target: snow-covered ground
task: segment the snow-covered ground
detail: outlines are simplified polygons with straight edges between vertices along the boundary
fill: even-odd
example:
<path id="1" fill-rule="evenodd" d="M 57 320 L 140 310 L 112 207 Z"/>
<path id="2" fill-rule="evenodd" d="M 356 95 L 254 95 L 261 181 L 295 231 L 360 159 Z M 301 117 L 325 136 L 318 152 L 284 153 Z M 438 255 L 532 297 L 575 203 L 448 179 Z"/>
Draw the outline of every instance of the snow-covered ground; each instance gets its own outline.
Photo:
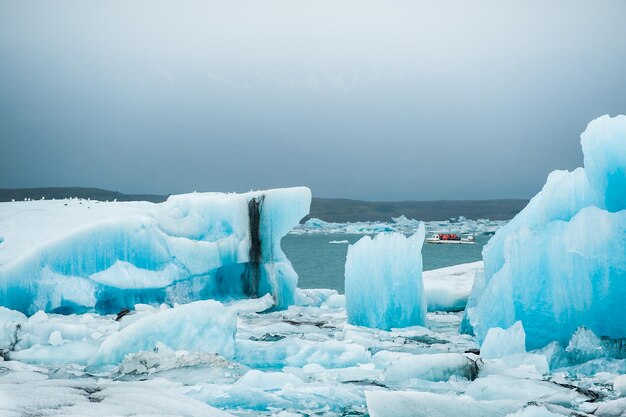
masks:
<path id="1" fill-rule="evenodd" d="M 387 331 L 347 325 L 344 297 L 331 290 L 297 290 L 297 305 L 283 311 L 263 312 L 274 303 L 271 297 L 233 302 L 222 307 L 218 303 L 201 301 L 171 308 L 142 306 L 117 321 L 116 316 L 36 314 L 27 319 L 3 309 L 5 343 L 10 342 L 13 351 L 2 353 L 7 360 L 0 362 L 0 416 L 104 415 L 263 416 L 363 416 L 382 417 L 405 416 L 546 416 L 573 415 L 618 416 L 626 414 L 626 384 L 622 375 L 626 372 L 626 351 L 581 329 L 566 348 L 553 345 L 530 354 L 519 348 L 520 329 L 497 332 L 489 338 L 488 359 L 481 357 L 474 337 L 458 333 L 462 312 L 428 312 L 426 327 L 412 327 Z M 423 273 L 426 290 L 439 281 L 465 289 L 474 273 L 482 268 L 479 262 Z M 205 332 L 204 343 L 193 343 L 177 337 L 188 324 L 183 317 L 204 312 L 223 337 Z M 126 348 L 126 356 L 103 355 L 111 360 L 97 361 L 108 349 L 118 354 Z M 144 345 L 138 346 L 128 334 L 131 327 Z M 231 328 L 232 346 L 227 339 Z"/>

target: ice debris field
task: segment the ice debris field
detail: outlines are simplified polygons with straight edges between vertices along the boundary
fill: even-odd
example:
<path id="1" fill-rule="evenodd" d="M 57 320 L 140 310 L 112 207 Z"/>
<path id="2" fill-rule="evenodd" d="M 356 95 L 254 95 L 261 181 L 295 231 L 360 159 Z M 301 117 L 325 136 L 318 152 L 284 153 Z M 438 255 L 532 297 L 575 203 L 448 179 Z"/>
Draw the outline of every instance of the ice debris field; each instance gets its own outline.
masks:
<path id="1" fill-rule="evenodd" d="M 591 122 L 581 137 L 585 166 L 571 172 L 553 171 L 542 191 L 511 221 L 504 226 L 487 221 L 466 221 L 471 229 L 498 230 L 483 251 L 483 261 L 423 272 L 421 252 L 426 225 L 404 218 L 393 220 L 391 230 L 376 230 L 376 225 L 323 224 L 313 220 L 297 227 L 309 208 L 311 193 L 306 187 L 235 194 L 202 193 L 174 196 L 159 204 L 140 202 L 125 203 L 76 200 L 0 203 L 0 416 L 369 416 L 373 417 L 448 416 L 556 417 L 561 416 L 626 416 L 626 221 L 626 117 L 603 117 Z M 279 245 L 286 233 L 339 233 L 369 233 L 347 250 L 345 296 L 329 289 L 305 290 L 297 288 L 297 275 Z"/>
<path id="2" fill-rule="evenodd" d="M 417 232 L 422 223 L 428 232 L 444 232 L 448 233 L 452 232 L 460 234 L 492 234 L 501 227 L 507 223 L 507 221 L 483 219 L 468 219 L 463 216 L 446 220 L 438 221 L 423 222 L 413 219 L 409 219 L 402 215 L 402 216 L 391 218 L 389 222 L 362 222 L 340 223 L 327 222 L 316 218 L 312 218 L 301 224 L 296 225 L 289 233 L 294 235 L 311 234 L 353 234 L 358 235 L 373 234 L 389 232 L 396 232 L 406 234 L 412 234 Z M 344 243 L 341 241 L 335 241 L 332 243 Z"/>

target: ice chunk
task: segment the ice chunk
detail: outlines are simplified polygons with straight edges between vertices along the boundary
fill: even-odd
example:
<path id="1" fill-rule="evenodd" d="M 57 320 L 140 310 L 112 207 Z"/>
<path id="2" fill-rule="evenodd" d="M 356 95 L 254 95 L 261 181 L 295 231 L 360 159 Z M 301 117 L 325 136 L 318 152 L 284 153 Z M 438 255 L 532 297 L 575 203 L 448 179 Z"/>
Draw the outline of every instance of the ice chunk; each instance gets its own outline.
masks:
<path id="1" fill-rule="evenodd" d="M 46 344 L 36 344 L 26 349 L 12 352 L 8 355 L 10 359 L 27 363 L 37 364 L 41 365 L 58 366 L 62 364 L 75 364 L 86 365 L 91 357 L 98 351 L 99 345 L 96 341 L 90 340 L 75 341 L 58 345 Z"/>
<path id="2" fill-rule="evenodd" d="M 370 417 L 448 417 L 453 416 L 476 417 L 502 417 L 517 410 L 519 406 L 517 402 L 505 400 L 495 401 L 478 401 L 468 396 L 445 395 L 426 392 L 406 391 L 392 391 L 373 390 L 364 392 Z"/>
<path id="3" fill-rule="evenodd" d="M 626 396 L 626 375 L 620 375 L 615 378 L 615 379 L 613 383 L 613 389 L 617 392 L 622 396 Z"/>
<path id="4" fill-rule="evenodd" d="M 125 417 L 146 416 L 157 417 L 176 416 L 199 417 L 233 417 L 232 415 L 184 395 L 180 391 L 182 385 L 160 378 L 144 381 L 123 382 L 113 381 L 107 378 L 91 379 L 66 379 L 50 378 L 45 374 L 29 370 L 0 375 L 0 412 L 3 416 L 44 415 L 59 415 L 71 417 L 107 417 L 114 416 Z"/>
<path id="5" fill-rule="evenodd" d="M 0 203 L 0 227 L 4 240 L 0 246 L 0 304 L 28 314 L 41 310 L 63 313 L 94 311 L 101 313 L 114 313 L 137 304 L 184 303 L 200 299 L 258 297 L 270 293 L 279 309 L 293 304 L 297 275 L 281 250 L 280 239 L 308 213 L 311 197 L 310 189 L 304 187 L 252 192 L 244 194 L 198 193 L 171 196 L 165 203 L 84 201 L 73 199 Z"/>
<path id="6" fill-rule="evenodd" d="M 159 342 L 152 351 L 144 351 L 127 355 L 118 368 L 119 372 L 123 374 L 149 374 L 166 371 L 178 368 L 207 365 L 214 369 L 229 369 L 235 367 L 232 363 L 218 354 L 212 353 L 204 353 L 181 351 L 175 352 L 167 346 Z"/>
<path id="7" fill-rule="evenodd" d="M 478 367 L 474 361 L 463 355 L 456 353 L 432 353 L 434 354 L 411 355 L 402 355 L 385 370 L 384 377 L 385 382 L 392 382 L 405 381 L 412 378 L 421 379 L 432 381 L 447 381 L 450 377 L 455 376 L 461 377 L 470 380 L 475 379 L 478 373 Z"/>
<path id="8" fill-rule="evenodd" d="M 603 116 L 590 123 L 586 130 L 581 136 L 581 144 L 583 152 L 585 172 L 590 184 L 600 198 L 608 211 L 617 212 L 626 208 L 626 193 L 623 189 L 626 185 L 626 116 L 618 116 L 612 119 L 607 116 Z"/>
<path id="9" fill-rule="evenodd" d="M 506 356 L 502 358 L 494 359 L 484 359 L 480 371 L 480 377 L 492 375 L 504 375 L 517 378 L 538 379 L 548 374 L 550 370 L 546 356 L 539 354 L 515 354 Z"/>
<path id="10" fill-rule="evenodd" d="M 600 339 L 590 330 L 583 327 L 580 327 L 572 337 L 566 349 L 565 349 L 569 356 L 571 362 L 576 363 L 581 363 L 604 356 L 605 354 L 604 348 Z"/>
<path id="11" fill-rule="evenodd" d="M 327 368 L 338 368 L 354 366 L 370 361 L 371 356 L 364 347 L 356 344 L 349 344 L 331 340 L 320 342 L 314 342 L 297 338 L 286 338 L 271 343 L 256 341 L 247 341 L 239 340 L 237 346 L 237 353 L 236 360 L 245 365 L 253 367 L 280 369 L 285 366 L 300 367 L 310 364 L 317 364 Z"/>
<path id="12" fill-rule="evenodd" d="M 26 322 L 26 316 L 20 312 L 8 309 L 4 307 L 0 307 L 0 351 L 9 350 L 17 343 L 17 332 L 22 323 Z"/>
<path id="13" fill-rule="evenodd" d="M 341 309 L 345 308 L 345 296 L 340 294 L 332 294 L 320 307 L 320 308 L 325 309 Z"/>
<path id="14" fill-rule="evenodd" d="M 259 313 L 268 310 L 274 306 L 274 301 L 271 295 L 267 294 L 261 298 L 255 299 L 243 300 L 239 300 L 227 304 L 229 309 L 238 313 L 238 314 L 247 313 Z"/>
<path id="15" fill-rule="evenodd" d="M 63 344 L 64 342 L 62 335 L 59 331 L 53 331 L 50 335 L 49 340 L 49 344 L 53 346 L 59 346 Z"/>
<path id="16" fill-rule="evenodd" d="M 280 389 L 287 385 L 296 386 L 303 385 L 304 383 L 301 379 L 293 375 L 280 372 L 262 372 L 258 370 L 250 370 L 237 381 L 236 384 L 243 387 L 259 388 L 265 391 Z"/>
<path id="17" fill-rule="evenodd" d="M 236 314 L 217 301 L 208 300 L 194 302 L 149 314 L 106 338 L 95 355 L 89 361 L 90 365 L 120 364 L 127 354 L 154 349 L 159 342 L 175 350 L 184 350 L 192 352 L 211 353 L 217 353 L 227 358 L 232 358 L 234 354 L 234 338 L 236 330 L 237 320 Z"/>
<path id="18" fill-rule="evenodd" d="M 529 406 L 519 411 L 508 415 L 505 417 L 561 417 L 564 415 L 559 413 L 559 414 L 549 411 L 546 407 L 542 406 L 541 407 L 537 406 Z"/>
<path id="19" fill-rule="evenodd" d="M 481 357 L 488 359 L 500 358 L 511 355 L 526 353 L 525 344 L 525 335 L 522 323 L 518 320 L 514 325 L 507 329 L 503 329 L 496 327 L 489 329 L 481 348 Z"/>
<path id="20" fill-rule="evenodd" d="M 422 277 L 422 262 L 421 251 L 424 240 L 424 228 L 423 223 L 416 233 L 408 238 L 398 233 L 386 233 L 377 235 L 374 239 L 366 236 L 353 245 L 349 245 L 345 268 L 345 299 L 348 323 L 361 326 L 373 327 L 387 330 L 396 327 L 403 327 L 426 324 L 426 301 Z"/>
<path id="21" fill-rule="evenodd" d="M 348 384 L 327 384 L 323 382 L 304 383 L 297 378 L 283 373 L 273 372 L 266 372 L 263 377 L 259 371 L 251 371 L 254 378 L 241 380 L 232 385 L 216 384 L 204 384 L 190 388 L 188 395 L 217 407 L 223 407 L 233 411 L 238 415 L 270 416 L 285 417 L 295 417 L 304 415 L 319 416 L 364 415 L 364 400 L 362 394 Z M 254 384 L 257 377 L 261 378 L 258 387 Z"/>
<path id="22" fill-rule="evenodd" d="M 476 400 L 483 401 L 508 400 L 517 402 L 520 406 L 526 404 L 534 402 L 541 402 L 552 403 L 572 407 L 589 399 L 575 390 L 550 382 L 537 379 L 518 378 L 514 377 L 499 375 L 492 375 L 485 377 L 481 377 L 472 382 L 464 393 Z"/>
<path id="23" fill-rule="evenodd" d="M 626 172 L 626 116 L 610 117 L 604 116 L 591 122 L 581 137 L 585 167 L 570 172 L 558 171 L 551 173 L 544 187 L 511 222 L 499 230 L 483 250 L 485 269 L 484 280 L 475 283 L 466 311 L 464 330 L 473 331 L 482 341 L 491 327 L 507 328 L 520 319 L 525 328 L 527 349 L 539 348 L 555 340 L 565 345 L 578 327 L 585 326 L 596 334 L 613 338 L 626 337 L 626 323 L 616 311 L 621 311 L 626 297 Z"/>
<path id="24" fill-rule="evenodd" d="M 336 290 L 328 289 L 305 289 L 297 288 L 295 295 L 295 305 L 300 306 L 311 306 L 318 307 L 325 303 L 331 296 L 339 294 Z"/>
<path id="25" fill-rule="evenodd" d="M 593 414 L 597 417 L 622 417 L 626 415 L 626 398 L 621 398 L 616 400 L 599 403 Z"/>
<path id="26" fill-rule="evenodd" d="M 466 306 L 474 281 L 476 274 L 483 272 L 483 261 L 469 263 L 423 272 L 423 278 L 424 288 L 428 305 L 428 311 L 462 311 Z"/>

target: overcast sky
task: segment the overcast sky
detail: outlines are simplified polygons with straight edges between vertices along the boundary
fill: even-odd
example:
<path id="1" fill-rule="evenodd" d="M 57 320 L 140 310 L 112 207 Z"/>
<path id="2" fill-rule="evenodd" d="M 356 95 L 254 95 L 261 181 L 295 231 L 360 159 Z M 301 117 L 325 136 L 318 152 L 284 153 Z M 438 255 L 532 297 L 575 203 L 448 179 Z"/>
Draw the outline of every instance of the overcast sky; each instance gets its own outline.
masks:
<path id="1" fill-rule="evenodd" d="M 626 1 L 344 1 L 340 0 L 232 1 L 0 1 L 0 188 L 59 186 L 92 186 L 134 193 L 174 193 L 192 191 L 235 191 L 307 184 L 316 196 L 384 200 L 476 199 L 533 196 L 552 169 L 572 169 L 583 164 L 578 137 L 590 120 L 604 114 L 626 113 Z"/>

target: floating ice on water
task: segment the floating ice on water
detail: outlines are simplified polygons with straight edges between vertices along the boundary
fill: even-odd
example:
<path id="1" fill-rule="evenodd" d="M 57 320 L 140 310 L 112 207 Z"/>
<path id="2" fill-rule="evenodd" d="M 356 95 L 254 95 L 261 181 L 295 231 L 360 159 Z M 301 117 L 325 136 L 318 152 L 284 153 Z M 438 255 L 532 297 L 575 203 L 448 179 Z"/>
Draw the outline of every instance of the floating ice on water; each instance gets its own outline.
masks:
<path id="1" fill-rule="evenodd" d="M 233 358 L 235 349 L 234 340 L 237 324 L 237 315 L 217 301 L 205 300 L 182 305 L 147 315 L 106 338 L 89 362 L 90 365 L 103 365 L 120 363 L 127 354 L 152 350 L 159 342 L 175 350 L 184 350 L 192 352 L 217 353 L 227 358 Z"/>
<path id="2" fill-rule="evenodd" d="M 496 327 L 489 329 L 481 348 L 481 357 L 488 359 L 494 359 L 512 355 L 526 353 L 525 344 L 525 333 L 522 323 L 518 320 L 514 325 L 507 329 L 503 329 Z"/>
<path id="3" fill-rule="evenodd" d="M 591 122 L 581 137 L 585 167 L 570 172 L 558 171 L 551 173 L 544 187 L 514 219 L 498 231 L 483 250 L 485 269 L 484 280 L 477 280 L 468 304 L 465 330 L 472 329 L 482 341 L 491 327 L 506 328 L 518 320 L 523 321 L 528 349 L 539 348 L 554 340 L 565 345 L 579 326 L 585 326 L 597 335 L 615 338 L 626 337 L 626 322 L 620 313 L 626 301 L 626 199 L 626 116 L 610 117 L 604 116 Z"/>
<path id="4" fill-rule="evenodd" d="M 289 188 L 240 194 L 198 193 L 171 196 L 165 203 L 132 202 L 128 203 L 68 200 L 0 203 L 0 228 L 4 240 L 0 246 L 0 304 L 28 314 L 41 310 L 63 313 L 94 311 L 101 313 L 116 313 L 123 308 L 131 308 L 138 303 L 184 303 L 200 299 L 273 295 L 278 308 L 293 304 L 297 276 L 280 247 L 280 239 L 308 213 L 311 195 L 308 188 Z"/>
<path id="5" fill-rule="evenodd" d="M 422 277 L 422 260 L 421 251 L 424 240 L 424 226 L 422 225 L 414 235 L 408 238 L 398 233 L 385 233 L 377 235 L 374 239 L 366 236 L 348 248 L 345 269 L 345 300 L 348 319 L 348 323 L 361 326 L 373 327 L 387 330 L 396 327 L 405 327 L 424 324 L 426 317 L 426 301 Z"/>
<path id="6" fill-rule="evenodd" d="M 374 234 L 386 232 L 397 232 L 407 234 L 414 234 L 418 229 L 421 222 L 413 219 L 408 219 L 403 215 L 396 218 L 391 218 L 390 221 L 351 222 L 339 223 L 328 222 L 315 218 L 308 219 L 304 224 L 299 224 L 290 231 L 290 234 Z M 425 222 L 426 230 L 434 232 L 444 232 L 462 234 L 469 234 L 492 233 L 505 224 L 507 221 L 494 221 L 487 219 L 471 220 L 461 216 L 457 219 Z"/>

